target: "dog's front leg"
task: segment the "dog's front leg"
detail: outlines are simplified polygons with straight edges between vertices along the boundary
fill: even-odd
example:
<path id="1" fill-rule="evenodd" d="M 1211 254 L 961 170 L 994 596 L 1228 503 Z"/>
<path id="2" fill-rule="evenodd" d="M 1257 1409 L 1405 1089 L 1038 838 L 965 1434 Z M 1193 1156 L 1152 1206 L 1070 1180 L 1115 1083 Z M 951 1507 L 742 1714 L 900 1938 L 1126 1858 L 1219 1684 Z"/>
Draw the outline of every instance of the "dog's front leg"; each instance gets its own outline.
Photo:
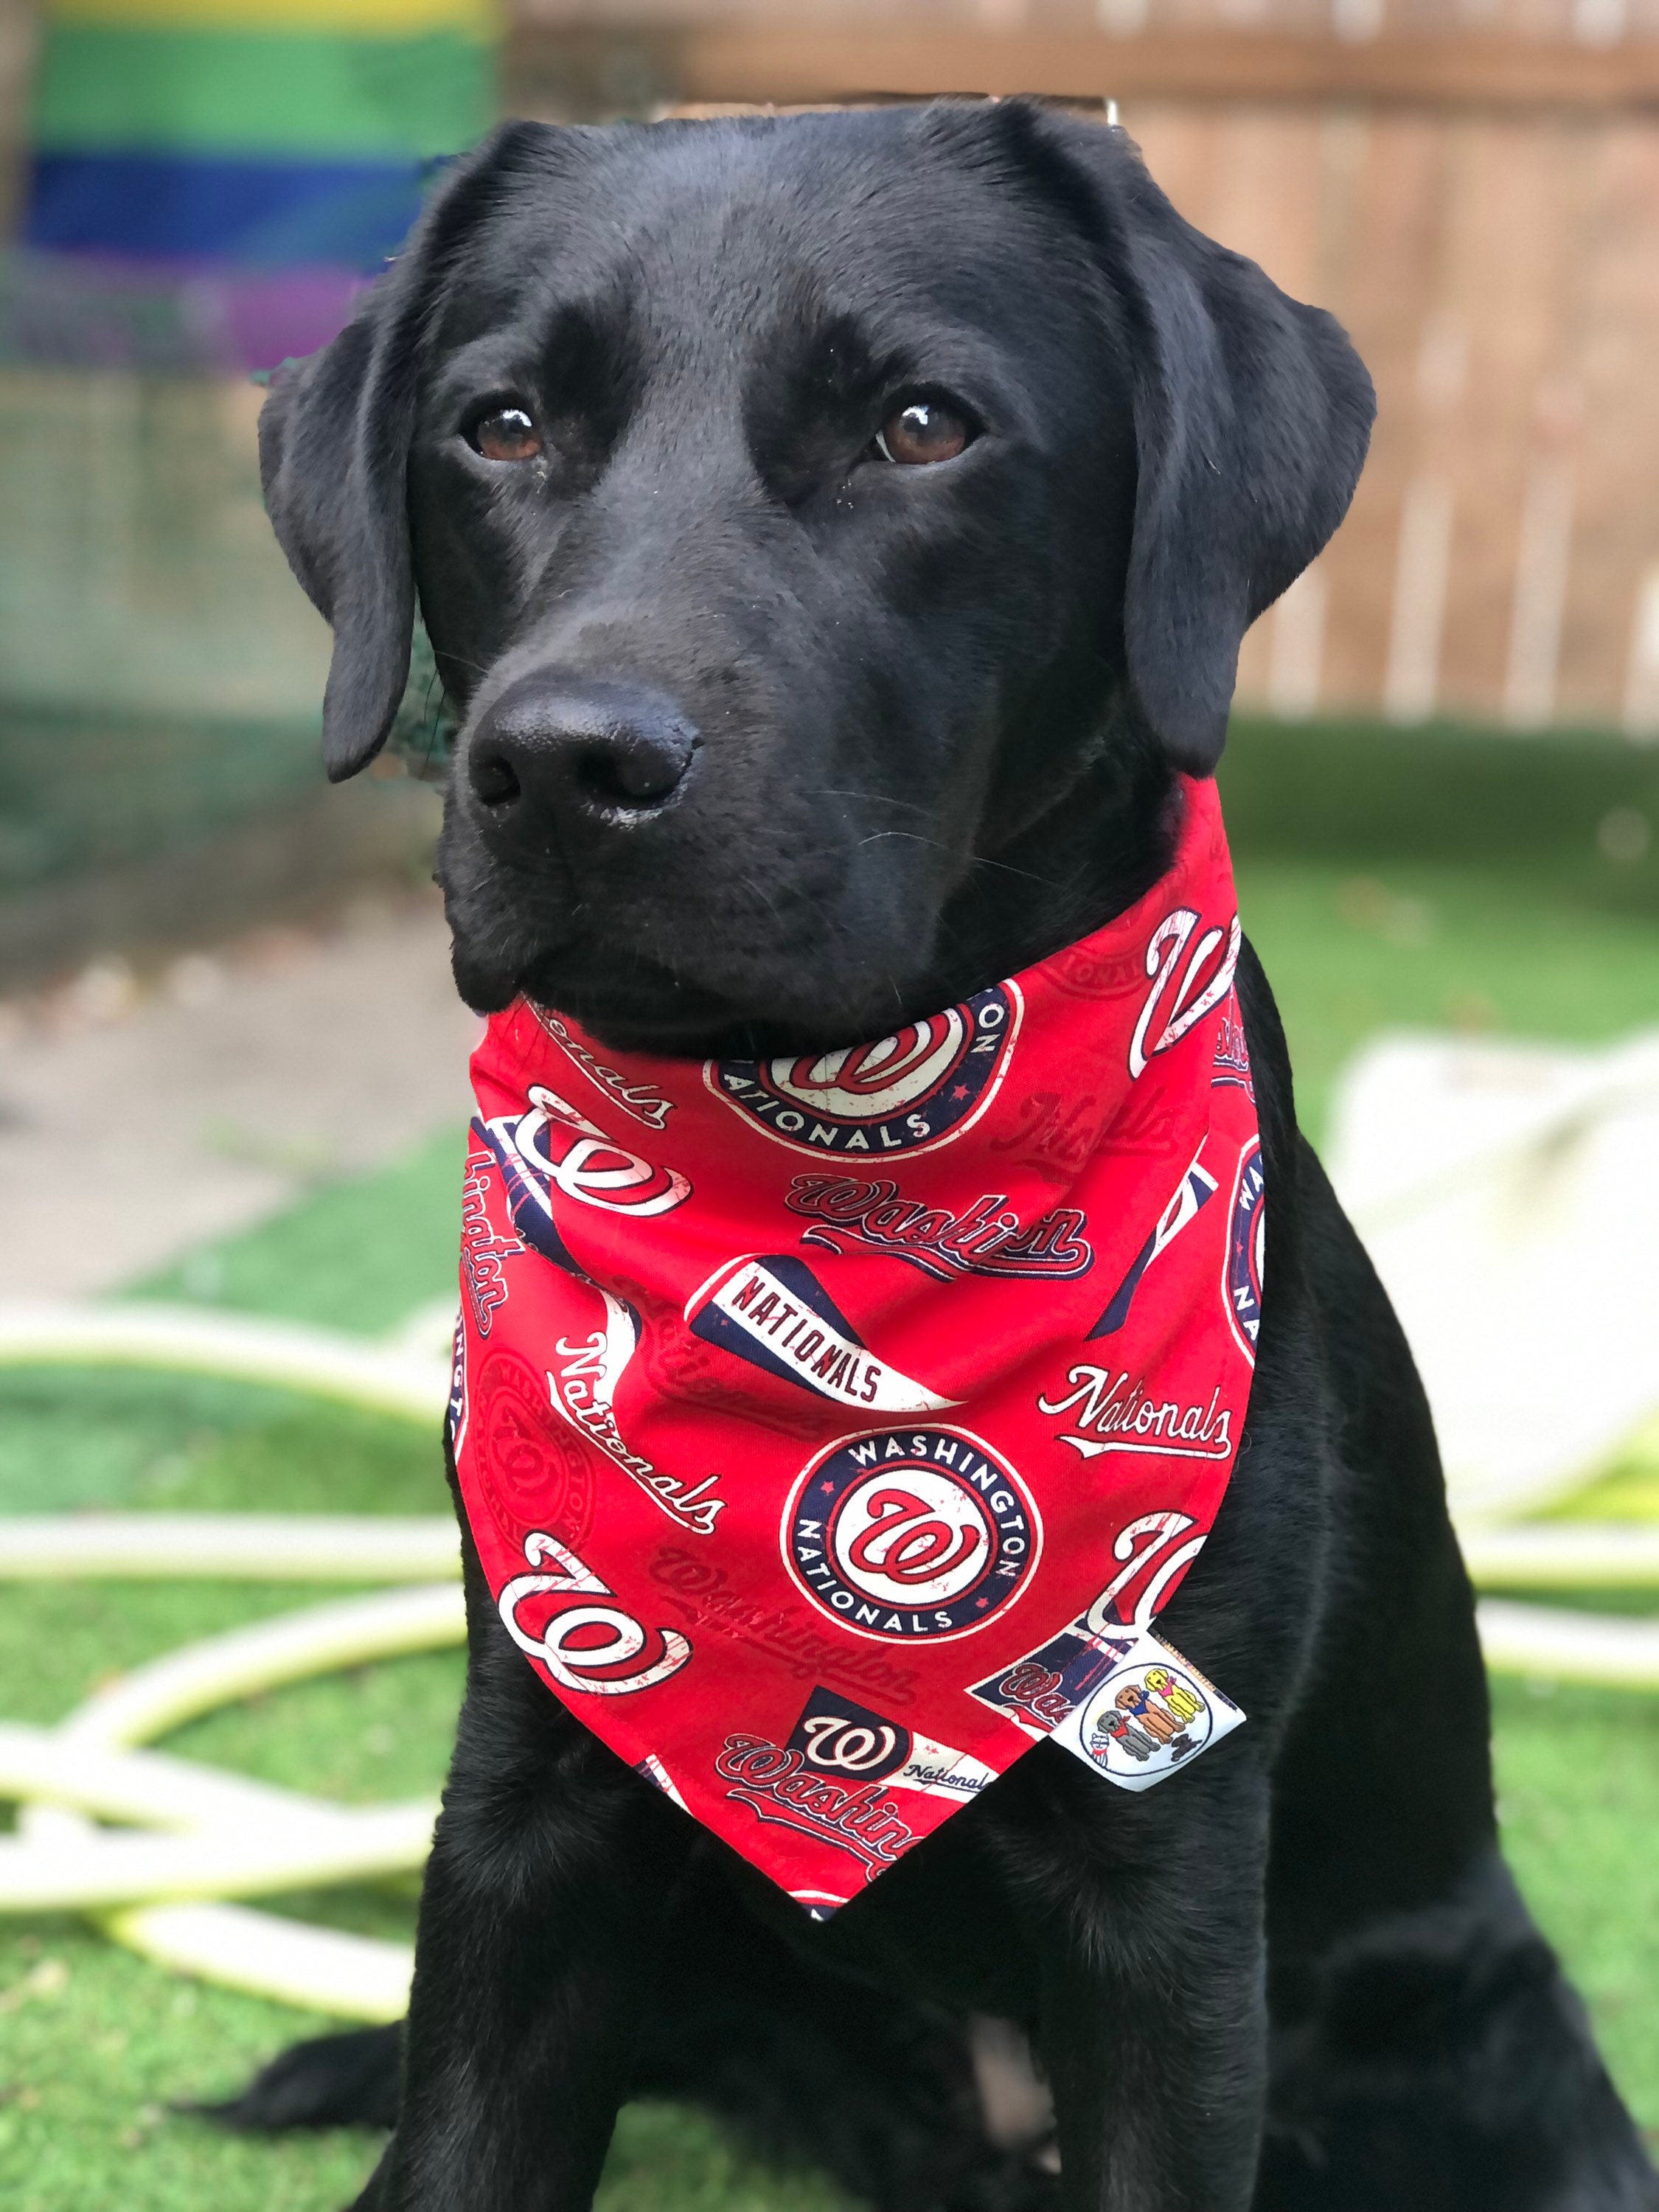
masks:
<path id="1" fill-rule="evenodd" d="M 1206 1789 L 1200 1769 L 1141 1797 L 1116 1797 L 1058 1826 L 1042 1887 L 1041 2047 L 1054 2096 L 1066 2212 L 1245 2212 L 1251 2200 L 1265 2104 L 1267 2042 L 1263 1897 L 1266 1854 L 1266 1789 L 1243 1761 Z M 1075 1784 L 1068 1784 L 1068 1811 L 1080 1814 Z M 1081 1770 L 1077 1779 L 1094 1792 L 1103 1786 Z"/>
<path id="2" fill-rule="evenodd" d="M 592 2197 L 626 2087 L 663 1919 L 684 1856 L 690 1826 L 556 1703 L 514 1650 L 494 1640 L 482 1654 L 475 1640 L 468 1695 L 422 1899 L 398 2127 L 355 2212 L 584 2212 Z"/>

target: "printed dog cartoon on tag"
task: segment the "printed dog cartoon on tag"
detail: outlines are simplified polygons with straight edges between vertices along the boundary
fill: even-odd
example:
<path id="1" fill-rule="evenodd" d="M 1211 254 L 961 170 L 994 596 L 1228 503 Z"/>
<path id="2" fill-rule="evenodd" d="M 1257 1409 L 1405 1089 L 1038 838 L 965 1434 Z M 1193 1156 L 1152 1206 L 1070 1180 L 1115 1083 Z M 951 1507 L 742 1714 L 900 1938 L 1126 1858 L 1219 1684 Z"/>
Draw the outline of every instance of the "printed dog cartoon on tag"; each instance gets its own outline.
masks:
<path id="1" fill-rule="evenodd" d="M 1163 1780 L 1243 1722 L 1243 1712 L 1173 1653 L 1158 1648 L 1157 1639 L 1145 1635 L 1140 1651 L 1111 1673 L 1054 1735 L 1120 1787 L 1139 1791 Z"/>
<path id="2" fill-rule="evenodd" d="M 1115 1687 L 1109 1703 L 1091 1714 L 1085 1741 L 1091 1756 L 1109 1765 L 1115 1753 L 1146 1765 L 1163 1753 L 1171 1767 L 1202 1747 L 1210 1732 L 1210 1712 L 1205 1698 L 1186 1677 L 1164 1666 L 1143 1668 Z"/>

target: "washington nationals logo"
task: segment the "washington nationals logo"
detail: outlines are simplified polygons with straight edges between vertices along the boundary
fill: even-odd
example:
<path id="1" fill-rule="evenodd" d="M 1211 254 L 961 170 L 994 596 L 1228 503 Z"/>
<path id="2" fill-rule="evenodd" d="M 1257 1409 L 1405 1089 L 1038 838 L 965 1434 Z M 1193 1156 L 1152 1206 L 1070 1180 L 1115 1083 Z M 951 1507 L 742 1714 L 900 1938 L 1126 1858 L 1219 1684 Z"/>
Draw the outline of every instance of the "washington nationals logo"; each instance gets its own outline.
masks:
<path id="1" fill-rule="evenodd" d="M 878 1431 L 832 1445 L 805 1468 L 785 1510 L 781 1534 L 785 1560 L 799 1585 L 817 1605 L 856 1633 L 883 1638 L 945 1638 L 981 1629 L 1018 1598 L 1040 1555 L 1041 1530 L 1036 1508 L 1018 1476 L 971 1435 L 951 1428 Z"/>
<path id="2" fill-rule="evenodd" d="M 1254 1364 L 1261 1316 L 1265 1235 L 1265 1181 L 1259 1140 L 1253 1138 L 1242 1151 L 1235 1182 L 1230 1219 L 1224 1289 L 1229 1316 L 1241 1348 Z"/>
<path id="3" fill-rule="evenodd" d="M 705 1063 L 705 1081 L 737 1111 L 782 1142 L 806 1152 L 868 1153 L 925 1151 L 960 1133 L 985 1110 L 999 1085 L 1018 1025 L 1022 1004 L 1017 987 L 1010 981 L 872 1043 L 757 1062 L 734 1059 Z"/>
<path id="4" fill-rule="evenodd" d="M 690 1641 L 675 1629 L 649 1630 L 613 1602 L 611 1590 L 571 1550 L 547 1533 L 537 1531 L 524 1539 L 525 1557 L 532 1571 L 507 1582 L 497 1599 L 501 1617 L 515 1644 L 539 1662 L 564 1689 L 588 1694 L 615 1695 L 637 1692 L 676 1674 L 692 1656 Z M 519 1614 L 530 1601 L 551 1597 L 539 1634 L 524 1626 Z M 550 1559 L 556 1571 L 539 1571 Z"/>
<path id="5" fill-rule="evenodd" d="M 904 1765 L 910 1754 L 913 1735 L 908 1728 L 817 1686 L 809 1698 L 786 1747 L 799 1752 L 806 1766 L 818 1771 L 863 1779 L 886 1779 Z"/>
<path id="6" fill-rule="evenodd" d="M 955 1747 L 933 1740 L 820 1685 L 811 1694 L 784 1747 L 799 1753 L 807 1771 L 856 1781 L 880 1781 L 890 1787 L 960 1802 L 977 1794 L 996 1777 L 994 1770 Z"/>
<path id="7" fill-rule="evenodd" d="M 1200 916 L 1194 908 L 1182 907 L 1170 912 L 1151 934 L 1145 957 L 1145 973 L 1152 979 L 1133 1032 L 1128 1054 L 1129 1074 L 1138 1079 L 1152 1059 L 1176 1045 L 1231 989 L 1241 946 L 1241 923 L 1236 913 L 1226 927 L 1211 927 L 1198 936 L 1171 997 L 1176 971 L 1199 926 Z"/>
<path id="8" fill-rule="evenodd" d="M 580 1273 L 555 1225 L 555 1193 L 568 1201 L 608 1212 L 651 1217 L 674 1210 L 691 1194 L 689 1179 L 676 1170 L 654 1165 L 617 1144 L 556 1092 L 540 1084 L 528 1086 L 528 1111 L 492 1118 L 483 1130 L 506 1178 L 515 1226 L 521 1235 L 557 1263 Z"/>

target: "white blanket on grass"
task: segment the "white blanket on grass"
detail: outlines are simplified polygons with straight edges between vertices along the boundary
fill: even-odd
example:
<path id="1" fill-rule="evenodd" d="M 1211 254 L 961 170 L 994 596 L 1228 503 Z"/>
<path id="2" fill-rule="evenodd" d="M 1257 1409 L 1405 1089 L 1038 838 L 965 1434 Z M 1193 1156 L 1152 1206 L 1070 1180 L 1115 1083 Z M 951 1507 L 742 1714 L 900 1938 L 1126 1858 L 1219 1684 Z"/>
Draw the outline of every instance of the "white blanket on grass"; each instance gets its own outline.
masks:
<path id="1" fill-rule="evenodd" d="M 1407 1034 L 1382 1037 L 1358 1054 L 1341 1080 L 1326 1155 L 1333 1182 L 1366 1243 L 1405 1326 L 1434 1411 L 1455 1512 L 1465 1520 L 1504 1517 L 1541 1504 L 1585 1480 L 1659 1409 L 1659 1030 L 1601 1051 Z"/>

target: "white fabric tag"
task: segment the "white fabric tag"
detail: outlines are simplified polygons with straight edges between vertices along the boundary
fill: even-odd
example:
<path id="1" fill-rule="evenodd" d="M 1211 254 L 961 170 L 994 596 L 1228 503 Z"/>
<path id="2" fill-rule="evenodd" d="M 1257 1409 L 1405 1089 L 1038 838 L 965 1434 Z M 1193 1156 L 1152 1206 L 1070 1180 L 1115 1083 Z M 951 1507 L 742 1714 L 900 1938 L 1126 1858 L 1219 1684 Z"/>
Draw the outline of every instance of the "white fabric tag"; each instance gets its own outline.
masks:
<path id="1" fill-rule="evenodd" d="M 1097 1688 L 1054 1729 L 1050 1741 L 1063 1746 L 1120 1788 L 1138 1793 L 1158 1784 L 1243 1723 L 1247 1716 L 1172 1647 L 1147 1630 L 1114 1632 L 1130 1642 L 1130 1649 Z"/>

